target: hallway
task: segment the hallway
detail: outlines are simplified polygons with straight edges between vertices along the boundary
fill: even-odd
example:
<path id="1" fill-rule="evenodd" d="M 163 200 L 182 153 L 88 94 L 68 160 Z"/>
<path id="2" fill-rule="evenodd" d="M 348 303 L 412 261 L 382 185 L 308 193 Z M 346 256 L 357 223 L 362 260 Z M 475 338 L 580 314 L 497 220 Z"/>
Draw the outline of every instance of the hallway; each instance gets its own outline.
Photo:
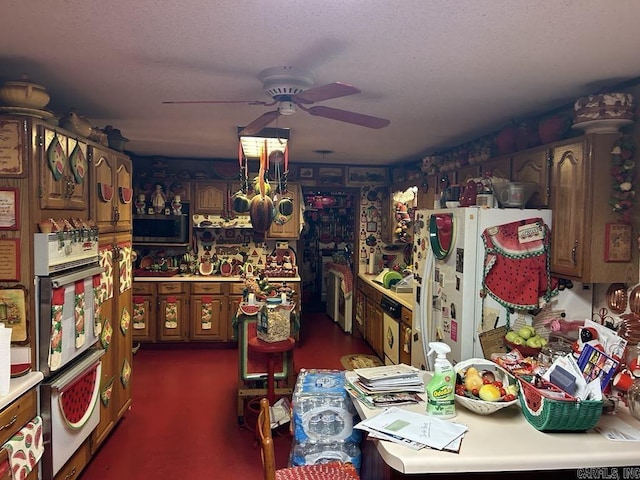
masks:
<path id="1" fill-rule="evenodd" d="M 82 480 L 124 480 L 171 479 L 190 480 L 211 478 L 220 479 L 242 478 L 248 480 L 263 478 L 259 449 L 254 443 L 253 432 L 237 425 L 236 398 L 238 367 L 238 353 L 235 347 L 228 347 L 191 344 L 180 344 L 172 347 L 143 345 L 134 358 L 133 393 L 133 406 L 81 475 Z M 352 353 L 373 354 L 371 349 L 358 335 L 347 335 L 327 315 L 320 313 L 302 313 L 300 342 L 293 352 L 296 372 L 301 368 L 319 368 L 342 369 L 340 356 Z M 290 446 L 290 438 L 286 436 L 275 436 L 277 468 L 286 467 Z M 247 423 L 252 423 L 252 418 L 247 415 Z"/>

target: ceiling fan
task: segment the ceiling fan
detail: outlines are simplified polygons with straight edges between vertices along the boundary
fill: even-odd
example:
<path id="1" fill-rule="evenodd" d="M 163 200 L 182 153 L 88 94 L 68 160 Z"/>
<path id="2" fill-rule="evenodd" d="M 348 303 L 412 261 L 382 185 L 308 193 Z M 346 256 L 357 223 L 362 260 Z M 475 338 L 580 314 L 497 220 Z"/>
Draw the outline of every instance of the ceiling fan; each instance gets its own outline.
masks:
<path id="1" fill-rule="evenodd" d="M 268 68 L 262 71 L 259 75 L 265 93 L 272 98 L 272 103 L 258 100 L 221 100 L 187 101 L 164 101 L 163 104 L 176 104 L 199 103 L 203 104 L 242 103 L 251 105 L 272 106 L 277 105 L 276 109 L 265 113 L 244 127 L 241 134 L 254 135 L 282 115 L 293 115 L 298 108 L 312 115 L 354 124 L 369 128 L 378 129 L 383 128 L 390 124 L 390 120 L 386 119 L 321 105 L 307 106 L 326 100 L 361 93 L 359 89 L 345 83 L 335 82 L 313 88 L 313 77 L 309 72 L 289 66 Z"/>

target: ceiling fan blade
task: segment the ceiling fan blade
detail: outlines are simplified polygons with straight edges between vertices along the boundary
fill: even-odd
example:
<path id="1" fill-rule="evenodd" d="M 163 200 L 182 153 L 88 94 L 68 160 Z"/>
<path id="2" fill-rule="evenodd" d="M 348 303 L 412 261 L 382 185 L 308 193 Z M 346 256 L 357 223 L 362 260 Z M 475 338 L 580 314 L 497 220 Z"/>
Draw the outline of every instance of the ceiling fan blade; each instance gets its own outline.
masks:
<path id="1" fill-rule="evenodd" d="M 276 104 L 277 102 L 272 102 L 268 103 L 264 101 L 252 100 L 189 100 L 185 101 L 163 101 L 162 104 L 245 104 L 252 105 L 271 106 Z"/>
<path id="2" fill-rule="evenodd" d="M 311 88 L 293 96 L 293 99 L 297 104 L 298 102 L 308 104 L 339 97 L 360 93 L 362 91 L 355 87 L 341 82 L 336 82 L 314 88 Z"/>
<path id="3" fill-rule="evenodd" d="M 265 113 L 252 122 L 246 126 L 244 128 L 240 133 L 246 135 L 254 135 L 259 132 L 265 127 L 276 119 L 280 116 L 279 110 L 273 110 Z"/>
<path id="4" fill-rule="evenodd" d="M 378 129 L 386 127 L 390 124 L 390 120 L 349 111 L 323 106 L 316 106 L 308 108 L 308 109 L 301 106 L 302 109 L 315 116 L 319 116 L 354 124 L 369 128 Z"/>

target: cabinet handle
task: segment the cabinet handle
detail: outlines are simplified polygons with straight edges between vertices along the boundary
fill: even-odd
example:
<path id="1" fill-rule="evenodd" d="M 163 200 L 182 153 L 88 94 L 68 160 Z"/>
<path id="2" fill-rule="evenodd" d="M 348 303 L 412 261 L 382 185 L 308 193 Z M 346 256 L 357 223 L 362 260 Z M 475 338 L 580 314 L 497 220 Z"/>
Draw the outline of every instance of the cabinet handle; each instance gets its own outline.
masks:
<path id="1" fill-rule="evenodd" d="M 67 475 L 63 478 L 66 480 L 73 478 L 76 474 L 77 472 L 75 466 L 68 475 L 67 473 Z"/>
<path id="2" fill-rule="evenodd" d="M 67 176 L 65 177 L 66 181 L 66 198 L 69 198 L 73 196 L 75 189 L 75 184 L 71 176 Z"/>
<path id="3" fill-rule="evenodd" d="M 118 223 L 120 216 L 120 215 L 118 207 L 113 207 L 113 212 L 112 216 L 113 220 L 113 224 Z"/>
<path id="4" fill-rule="evenodd" d="M 0 431 L 4 430 L 12 426 L 17 420 L 17 415 L 14 415 L 10 421 L 6 424 L 0 427 Z"/>
<path id="5" fill-rule="evenodd" d="M 571 255 L 574 266 L 578 265 L 577 264 L 577 256 L 578 240 L 576 239 L 574 243 L 574 247 L 572 248 Z"/>

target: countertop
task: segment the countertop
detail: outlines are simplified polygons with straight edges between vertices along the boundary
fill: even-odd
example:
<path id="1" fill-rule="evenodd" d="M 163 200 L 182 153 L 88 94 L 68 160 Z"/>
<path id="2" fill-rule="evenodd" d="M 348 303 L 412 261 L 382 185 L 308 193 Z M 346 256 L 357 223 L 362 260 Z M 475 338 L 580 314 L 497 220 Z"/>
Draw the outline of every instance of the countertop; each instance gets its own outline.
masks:
<path id="1" fill-rule="evenodd" d="M 237 276 L 216 276 L 212 275 L 208 276 L 200 275 L 178 274 L 171 276 L 134 276 L 133 280 L 137 282 L 243 282 L 244 278 Z M 268 277 L 268 281 L 271 283 L 279 283 L 286 282 L 299 283 L 302 279 L 298 276 L 293 277 Z"/>
<path id="2" fill-rule="evenodd" d="M 428 449 L 416 451 L 391 442 L 375 440 L 377 450 L 385 462 L 394 469 L 404 474 L 510 471 L 551 470 L 575 469 L 587 467 L 615 467 L 640 465 L 639 442 L 611 441 L 595 431 L 581 432 L 543 433 L 531 426 L 523 416 L 519 405 L 510 406 L 491 415 L 477 415 L 456 404 L 456 416 L 452 421 L 467 425 L 469 429 L 464 438 L 459 454 Z M 640 422 L 632 417 L 625 406 L 620 405 L 615 415 L 603 415 L 597 425 L 607 425 L 618 419 L 640 430 Z M 377 415 L 382 409 L 370 409 L 355 399 L 354 404 L 362 419 Z M 405 408 L 417 412 L 424 413 L 427 405 L 422 402 Z M 425 371 L 426 382 L 431 375 Z"/>
<path id="3" fill-rule="evenodd" d="M 358 277 L 384 294 L 384 295 L 397 301 L 405 307 L 413 311 L 414 305 L 414 293 L 397 293 L 393 290 L 387 289 L 384 286 L 374 282 L 373 280 L 377 277 L 377 274 L 373 274 L 359 273 Z"/>
<path id="4" fill-rule="evenodd" d="M 10 387 L 8 395 L 0 396 L 0 410 L 3 409 L 29 390 L 41 382 L 44 377 L 41 371 L 34 371 L 19 377 L 10 379 Z"/>

